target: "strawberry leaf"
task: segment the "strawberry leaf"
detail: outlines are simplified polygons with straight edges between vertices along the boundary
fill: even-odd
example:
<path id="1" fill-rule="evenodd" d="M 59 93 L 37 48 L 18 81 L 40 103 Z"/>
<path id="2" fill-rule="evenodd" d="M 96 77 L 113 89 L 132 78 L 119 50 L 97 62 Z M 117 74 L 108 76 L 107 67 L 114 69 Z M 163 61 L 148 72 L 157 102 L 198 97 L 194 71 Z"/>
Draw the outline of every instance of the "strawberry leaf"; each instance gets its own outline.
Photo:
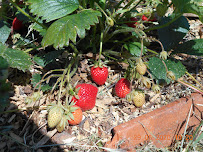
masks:
<path id="1" fill-rule="evenodd" d="M 41 79 L 41 75 L 39 74 L 35 74 L 32 76 L 31 83 L 33 86 L 34 88 L 38 83 L 39 81 L 40 83 Z M 41 90 L 44 92 L 52 89 L 52 87 L 47 84 L 43 83 L 41 85 Z M 39 84 L 36 88 L 37 90 L 39 88 Z"/>
<path id="2" fill-rule="evenodd" d="M 44 54 L 46 55 L 40 56 L 35 56 L 33 57 L 33 61 L 34 61 L 39 65 L 43 67 L 47 66 L 49 63 L 54 62 L 57 57 L 64 51 L 62 50 L 57 50 L 59 51 L 54 51 Z"/>
<path id="3" fill-rule="evenodd" d="M 128 50 L 129 51 L 131 55 L 138 57 L 140 56 L 141 52 L 141 43 L 139 42 L 130 42 L 126 44 L 124 44 L 124 48 Z M 147 49 L 145 45 L 143 48 L 143 54 L 147 52 Z"/>
<path id="4" fill-rule="evenodd" d="M 175 6 L 175 12 L 178 13 L 182 14 L 185 13 L 191 13 L 195 14 L 199 16 L 201 21 L 203 22 L 202 17 L 203 11 L 201 7 L 201 2 L 198 3 L 197 1 L 189 0 L 172 0 L 172 2 Z"/>
<path id="5" fill-rule="evenodd" d="M 79 4 L 78 0 L 28 0 L 28 3 L 30 3 L 30 6 L 31 12 L 39 17 L 41 16 L 43 20 L 46 20 L 46 22 L 49 22 L 53 20 L 58 19 L 67 15 L 71 13 L 76 10 L 79 6 Z"/>
<path id="6" fill-rule="evenodd" d="M 178 45 L 174 50 L 173 53 L 183 53 L 191 55 L 194 55 L 203 56 L 203 39 L 194 39 L 196 40 L 191 40 Z"/>
<path id="7" fill-rule="evenodd" d="M 29 70 L 32 64 L 30 56 L 26 53 L 20 50 L 16 50 L 14 49 L 8 48 L 4 45 L 1 42 L 0 44 L 0 56 L 1 56 L 5 59 L 6 59 L 10 67 L 15 68 L 19 68 L 17 69 L 24 71 L 25 73 L 25 70 Z"/>
<path id="8" fill-rule="evenodd" d="M 1 34 L 0 38 L 0 42 L 2 42 L 4 44 L 7 40 L 10 34 L 11 30 L 12 29 L 8 27 L 10 26 L 5 22 L 6 21 L 0 20 L 0 36 Z"/>
<path id="9" fill-rule="evenodd" d="M 156 57 L 151 57 L 148 63 L 148 64 L 150 72 L 154 78 L 155 78 L 157 83 L 162 85 L 169 84 L 171 80 L 167 78 L 166 74 L 166 72 L 167 74 L 166 69 L 161 59 L 160 59 Z M 167 59 L 169 60 L 164 60 L 165 63 L 167 67 L 168 71 L 172 71 L 175 75 L 176 79 L 181 78 L 179 77 L 183 76 L 186 71 L 185 67 L 183 66 L 181 62 L 174 59 Z"/>
<path id="10" fill-rule="evenodd" d="M 179 44 L 179 43 L 189 31 L 189 24 L 187 20 L 184 16 L 182 16 L 168 26 L 160 29 L 158 29 L 158 34 L 159 38 L 163 45 L 166 51 L 167 50 L 171 50 L 169 49 L 173 48 Z M 161 26 L 162 25 L 165 24 L 170 21 L 174 18 L 174 13 L 173 15 L 166 17 L 163 18 L 159 21 Z"/>
<path id="11" fill-rule="evenodd" d="M 70 40 L 75 43 L 77 35 L 81 38 L 84 38 L 85 36 L 85 29 L 90 29 L 90 25 L 94 25 L 94 24 L 99 22 L 98 20 L 98 16 L 101 16 L 101 13 L 97 11 L 93 10 L 84 10 L 77 14 L 72 15 L 64 17 L 56 21 L 49 27 L 45 36 L 42 41 L 42 45 L 45 47 L 49 45 L 54 45 L 54 48 L 61 48 L 64 46 L 68 46 L 69 44 L 69 40 Z"/>

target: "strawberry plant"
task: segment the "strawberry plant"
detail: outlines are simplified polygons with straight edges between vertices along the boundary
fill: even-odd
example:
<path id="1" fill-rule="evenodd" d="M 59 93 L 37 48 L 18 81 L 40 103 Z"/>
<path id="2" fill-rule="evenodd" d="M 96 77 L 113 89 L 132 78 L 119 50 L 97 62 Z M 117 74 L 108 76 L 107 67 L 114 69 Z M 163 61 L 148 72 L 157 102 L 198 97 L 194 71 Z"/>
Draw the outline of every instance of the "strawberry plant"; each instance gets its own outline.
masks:
<path id="1" fill-rule="evenodd" d="M 97 95 L 102 92 L 99 87 L 108 88 L 108 85 L 114 86 L 115 95 L 133 102 L 136 107 L 142 107 L 145 102 L 145 91 L 151 89 L 156 93 L 160 93 L 164 87 L 172 83 L 176 82 L 191 88 L 203 95 L 203 91 L 199 88 L 182 80 L 181 77 L 187 73 L 187 69 L 179 59 L 175 58 L 175 55 L 182 53 L 189 55 L 203 56 L 202 39 L 194 39 L 186 40 L 185 37 L 190 31 L 189 18 L 185 17 L 185 13 L 193 13 L 202 22 L 202 8 L 198 1 L 187 0 L 171 1 L 164 0 L 148 1 L 128 1 L 122 0 L 117 3 L 111 1 L 101 0 L 42 0 L 30 0 L 24 1 L 22 5 L 15 1 L 11 0 L 7 2 L 3 1 L 0 11 L 0 89 L 4 94 L 0 93 L 0 100 L 2 105 L 1 112 L 8 104 L 10 87 L 9 70 L 17 69 L 24 72 L 28 72 L 31 76 L 30 83 L 36 92 L 27 97 L 26 104 L 38 102 L 43 95 L 54 96 L 54 100 L 48 100 L 49 104 L 45 103 L 47 107 L 47 123 L 49 128 L 56 128 L 60 133 L 69 125 L 78 125 L 82 119 L 82 112 L 90 110 L 94 108 L 96 104 Z M 86 70 L 87 77 L 91 76 L 87 83 L 83 81 L 74 84 L 72 80 L 79 70 L 84 72 Z M 120 69 L 112 70 L 114 74 L 120 75 L 114 82 L 109 82 L 108 78 L 112 64 Z M 90 60 L 89 57 L 83 68 L 80 62 L 83 57 L 89 53 L 93 54 Z M 91 84 L 89 83 L 96 83 L 97 87 Z M 122 67 L 123 63 L 127 67 Z"/>

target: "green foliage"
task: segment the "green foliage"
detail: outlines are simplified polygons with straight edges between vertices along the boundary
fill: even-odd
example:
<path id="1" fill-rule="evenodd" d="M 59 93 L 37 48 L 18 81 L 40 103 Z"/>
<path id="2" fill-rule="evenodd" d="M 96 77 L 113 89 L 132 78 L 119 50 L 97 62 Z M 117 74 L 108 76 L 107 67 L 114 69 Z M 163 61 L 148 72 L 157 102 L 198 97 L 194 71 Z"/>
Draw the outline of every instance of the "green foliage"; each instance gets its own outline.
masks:
<path id="1" fill-rule="evenodd" d="M 169 50 L 179 44 L 179 43 L 188 32 L 189 30 L 189 24 L 187 20 L 184 16 L 182 16 L 168 26 L 160 29 L 158 29 L 158 34 L 159 38 L 163 45 L 165 49 L 165 50 Z M 172 20 L 175 16 L 173 15 L 171 16 L 162 18 L 160 21 L 160 25 L 166 24 L 167 23 Z"/>
<path id="2" fill-rule="evenodd" d="M 33 23 L 31 27 L 38 32 L 40 32 L 38 33 L 42 36 L 45 36 L 46 32 L 46 28 L 45 30 L 43 27 L 36 23 Z M 42 22 L 41 21 L 41 23 L 42 23 Z"/>
<path id="3" fill-rule="evenodd" d="M 141 55 L 141 43 L 139 42 L 131 42 L 124 44 L 124 48 L 128 50 L 131 54 L 132 55 L 138 57 Z M 147 49 L 144 45 L 143 50 L 143 54 L 147 52 Z"/>
<path id="4" fill-rule="evenodd" d="M 167 72 L 163 62 L 162 61 L 162 60 L 156 57 L 152 57 L 152 59 L 151 57 L 148 63 L 149 69 L 153 77 L 156 79 L 157 83 L 162 85 L 164 84 L 168 84 L 170 83 L 170 79 L 167 78 L 166 74 Z M 164 60 L 165 63 L 167 67 L 168 71 L 172 71 L 175 75 L 176 79 L 180 78 L 181 76 L 185 74 L 186 70 L 185 68 L 180 61 L 169 59 L 168 60 Z"/>
<path id="5" fill-rule="evenodd" d="M 201 7 L 196 4 L 196 3 L 191 0 L 172 0 L 172 2 L 175 6 L 175 12 L 178 13 L 182 14 L 185 13 L 191 13 L 195 14 L 199 16 L 201 21 L 203 22 L 202 17 L 203 11 Z"/>
<path id="6" fill-rule="evenodd" d="M 0 56 L 0 69 L 7 69 L 9 67 L 8 63 L 4 58 Z"/>
<path id="7" fill-rule="evenodd" d="M 17 69 L 24 71 L 25 73 L 25 70 L 29 70 L 32 64 L 30 56 L 26 53 L 20 50 L 19 50 L 8 48 L 4 45 L 1 42 L 0 44 L 0 56 L 2 56 L 8 63 L 10 67 L 15 68 L 19 68 Z"/>
<path id="8" fill-rule="evenodd" d="M 39 84 L 38 84 L 41 80 L 41 75 L 39 74 L 35 74 L 32 76 L 31 83 L 33 86 L 34 88 L 36 85 L 36 89 L 39 89 Z M 43 92 L 46 91 L 51 90 L 52 87 L 47 84 L 41 83 L 41 89 Z"/>
<path id="9" fill-rule="evenodd" d="M 7 40 L 10 34 L 11 30 L 9 27 L 8 23 L 2 20 L 0 20 L 0 36 L 1 34 L 0 38 L 0 42 L 4 44 Z"/>
<path id="10" fill-rule="evenodd" d="M 98 17 L 102 15 L 101 14 L 99 11 L 91 10 L 84 10 L 76 14 L 67 16 L 60 19 L 56 21 L 48 28 L 47 32 L 42 41 L 42 45 L 45 47 L 53 44 L 54 48 L 58 49 L 69 45 L 69 40 L 70 40 L 75 43 L 77 35 L 81 38 L 84 38 L 85 36 L 85 29 L 90 29 L 90 25 L 93 25 L 99 22 Z"/>
<path id="11" fill-rule="evenodd" d="M 54 59 L 56 59 L 63 51 L 64 50 L 60 50 L 56 51 L 53 51 L 46 54 L 42 56 L 34 56 L 33 61 L 34 61 L 39 65 L 43 67 L 44 67 L 48 64 L 54 61 Z"/>
<path id="12" fill-rule="evenodd" d="M 39 17 L 42 17 L 42 19 L 47 21 L 48 22 L 52 21 L 56 19 L 58 19 L 67 15 L 73 12 L 79 7 L 79 3 L 78 0 L 43 0 L 29 0 L 27 1 L 31 4 L 30 5 L 31 12 Z"/>
<path id="13" fill-rule="evenodd" d="M 178 45 L 174 50 L 173 52 L 174 54 L 177 53 L 183 53 L 191 55 L 203 56 L 203 39 L 194 39 L 196 40 L 191 40 Z"/>

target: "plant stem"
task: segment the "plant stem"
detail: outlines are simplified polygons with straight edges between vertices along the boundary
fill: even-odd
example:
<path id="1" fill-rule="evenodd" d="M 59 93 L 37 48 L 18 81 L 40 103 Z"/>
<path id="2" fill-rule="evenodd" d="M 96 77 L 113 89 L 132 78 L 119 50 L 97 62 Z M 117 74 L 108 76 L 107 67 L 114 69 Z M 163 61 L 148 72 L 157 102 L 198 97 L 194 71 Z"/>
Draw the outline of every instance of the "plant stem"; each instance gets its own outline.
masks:
<path id="1" fill-rule="evenodd" d="M 163 45 L 160 41 L 155 38 L 149 38 L 153 41 L 155 41 L 159 43 L 162 49 L 162 51 L 165 51 Z"/>
<path id="2" fill-rule="evenodd" d="M 108 17 L 108 16 L 100 6 L 95 2 L 95 4 L 106 17 L 107 19 Z"/>
<path id="3" fill-rule="evenodd" d="M 158 55 L 160 54 L 150 49 L 148 49 L 146 50 L 157 55 Z"/>
<path id="4" fill-rule="evenodd" d="M 168 69 L 164 61 L 162 59 L 162 62 L 164 65 L 166 69 L 166 72 L 168 72 Z"/>
<path id="5" fill-rule="evenodd" d="M 152 30 L 160 29 L 168 26 L 175 21 L 180 17 L 183 15 L 181 14 L 180 14 L 167 23 L 159 26 L 154 26 L 156 27 L 149 28 L 145 30 L 144 31 L 144 32 L 148 32 Z"/>
<path id="6" fill-rule="evenodd" d="M 103 32 L 101 32 L 100 42 L 100 46 L 99 57 L 99 66 L 101 62 L 101 60 L 102 49 L 103 41 Z"/>
<path id="7" fill-rule="evenodd" d="M 178 79 L 177 81 L 182 84 L 194 90 L 203 95 L 203 90 L 200 89 L 194 86 L 193 85 Z"/>
<path id="8" fill-rule="evenodd" d="M 140 59 L 142 57 L 143 47 L 143 36 L 141 39 L 141 48 Z"/>
<path id="9" fill-rule="evenodd" d="M 47 28 L 44 24 L 40 23 L 35 19 L 28 14 L 15 3 L 11 0 L 10 1 L 12 4 L 14 6 L 22 13 L 27 17 L 32 20 L 32 21 L 37 23 L 39 25 L 45 29 L 47 29 Z"/>
<path id="10" fill-rule="evenodd" d="M 191 74 L 186 71 L 186 74 L 193 79 L 196 83 L 200 85 L 201 88 L 203 88 L 203 87 Z"/>

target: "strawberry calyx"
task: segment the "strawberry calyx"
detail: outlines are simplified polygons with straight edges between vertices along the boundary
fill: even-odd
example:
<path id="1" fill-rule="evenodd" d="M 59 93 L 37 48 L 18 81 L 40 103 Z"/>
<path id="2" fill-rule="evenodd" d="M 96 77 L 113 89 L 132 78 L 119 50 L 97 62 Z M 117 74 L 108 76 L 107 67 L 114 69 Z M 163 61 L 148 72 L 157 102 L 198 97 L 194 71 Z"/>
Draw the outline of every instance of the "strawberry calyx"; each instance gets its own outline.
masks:
<path id="1" fill-rule="evenodd" d="M 160 89 L 159 85 L 155 84 L 152 85 L 152 89 L 155 93 L 159 94 L 157 93 L 160 93 Z"/>
<path id="2" fill-rule="evenodd" d="M 101 67 L 99 68 L 107 67 L 106 62 L 107 61 L 101 62 L 102 61 L 97 61 L 93 64 L 89 66 L 91 67 L 95 67 L 93 68 Z"/>

